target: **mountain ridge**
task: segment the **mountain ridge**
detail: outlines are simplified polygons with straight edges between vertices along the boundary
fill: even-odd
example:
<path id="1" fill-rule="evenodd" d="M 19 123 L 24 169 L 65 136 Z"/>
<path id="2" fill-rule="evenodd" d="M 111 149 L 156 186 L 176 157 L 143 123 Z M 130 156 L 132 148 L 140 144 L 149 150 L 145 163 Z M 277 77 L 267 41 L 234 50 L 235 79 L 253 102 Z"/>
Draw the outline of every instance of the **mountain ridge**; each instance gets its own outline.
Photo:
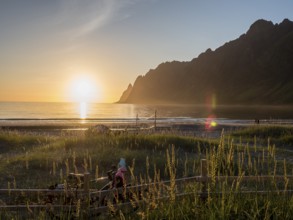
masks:
<path id="1" fill-rule="evenodd" d="M 242 34 L 239 38 L 228 42 L 213 51 L 209 49 L 190 61 L 184 62 L 176 61 L 161 63 L 154 69 L 149 70 L 144 76 L 138 76 L 133 85 L 130 84 L 121 97 L 118 103 L 141 103 L 150 104 L 167 103 L 206 104 L 212 97 L 219 104 L 293 104 L 293 92 L 290 91 L 293 86 L 293 22 L 287 19 L 278 24 L 274 24 L 270 21 L 260 19 L 253 23 L 246 33 Z"/>

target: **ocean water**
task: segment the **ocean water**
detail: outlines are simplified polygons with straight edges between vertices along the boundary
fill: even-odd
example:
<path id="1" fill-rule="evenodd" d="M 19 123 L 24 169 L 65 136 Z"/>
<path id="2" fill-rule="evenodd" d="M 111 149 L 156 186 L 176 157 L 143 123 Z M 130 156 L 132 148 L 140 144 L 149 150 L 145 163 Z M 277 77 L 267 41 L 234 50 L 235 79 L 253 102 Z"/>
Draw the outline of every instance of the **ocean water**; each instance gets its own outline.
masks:
<path id="1" fill-rule="evenodd" d="M 211 118 L 219 123 L 235 123 L 241 124 L 254 123 L 254 119 L 259 119 L 265 122 L 271 121 L 281 123 L 287 123 L 291 124 L 293 119 L 293 106 L 219 106 L 197 105 L 152 105 L 130 104 L 111 104 L 89 103 L 52 103 L 30 102 L 0 102 L 0 125 L 19 124 L 25 124 L 72 123 L 96 123 L 100 122 L 107 123 L 113 123 L 117 122 L 122 123 L 127 123 L 135 121 L 137 117 L 141 121 L 147 122 L 154 119 L 156 113 L 157 122 L 168 122 L 173 123 L 177 122 L 184 123 L 200 123 Z"/>

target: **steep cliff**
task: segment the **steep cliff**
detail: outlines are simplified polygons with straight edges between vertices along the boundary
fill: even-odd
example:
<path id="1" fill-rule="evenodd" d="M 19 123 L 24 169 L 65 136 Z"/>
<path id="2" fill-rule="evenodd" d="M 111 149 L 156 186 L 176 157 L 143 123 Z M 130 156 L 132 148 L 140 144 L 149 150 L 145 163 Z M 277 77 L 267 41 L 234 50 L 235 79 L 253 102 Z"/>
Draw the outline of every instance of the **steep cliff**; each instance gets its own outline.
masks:
<path id="1" fill-rule="evenodd" d="M 177 61 L 162 63 L 155 69 L 150 71 L 144 76 L 139 76 L 132 87 L 127 89 L 120 98 L 119 103 L 178 103 L 203 104 L 212 98 L 219 104 L 293 104 L 293 22 L 286 19 L 279 24 L 273 24 L 271 21 L 259 20 L 252 24 L 248 31 L 237 39 L 227 43 L 213 51 L 209 49 L 194 59 L 188 62 L 177 62 Z"/>

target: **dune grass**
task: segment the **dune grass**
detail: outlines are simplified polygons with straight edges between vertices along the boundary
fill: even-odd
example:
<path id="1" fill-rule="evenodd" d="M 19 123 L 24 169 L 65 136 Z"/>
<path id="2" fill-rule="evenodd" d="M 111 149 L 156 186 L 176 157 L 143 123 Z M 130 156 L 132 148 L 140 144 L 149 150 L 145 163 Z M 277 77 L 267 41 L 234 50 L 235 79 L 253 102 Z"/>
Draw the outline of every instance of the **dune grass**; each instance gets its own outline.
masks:
<path id="1" fill-rule="evenodd" d="M 70 136 L 54 137 L 41 137 L 29 134 L 23 134 L 15 132 L 5 132 L 0 135 L 0 144 L 3 145 L 0 166 L 2 188 L 5 187 L 8 179 L 18 179 L 18 187 L 43 188 L 54 182 L 59 182 L 63 180 L 60 176 L 60 172 L 65 176 L 70 172 L 78 172 L 82 173 L 88 171 L 92 173 L 96 173 L 95 168 L 99 168 L 99 176 L 105 175 L 107 170 L 109 170 L 112 164 L 118 164 L 119 158 L 123 157 L 130 162 L 134 159 L 138 165 L 137 172 L 143 172 L 145 169 L 145 162 L 147 156 L 151 164 L 156 164 L 160 169 L 164 169 L 164 160 L 161 160 L 165 153 L 167 148 L 170 148 L 173 144 L 177 146 L 176 153 L 178 157 L 183 159 L 178 160 L 178 166 L 182 167 L 187 166 L 183 164 L 186 159 L 190 161 L 192 157 L 209 145 L 212 141 L 202 139 L 185 137 L 177 137 L 173 135 L 117 135 L 100 135 L 91 137 L 81 136 L 74 137 Z"/>
<path id="2" fill-rule="evenodd" d="M 244 138 L 247 142 L 248 140 L 252 142 L 256 140 L 261 144 L 266 144 L 268 140 L 268 139 L 272 142 L 270 143 L 277 144 L 279 148 L 280 147 L 289 147 L 293 145 L 293 127 L 291 126 L 278 126 L 274 125 L 260 126 L 256 125 L 258 126 L 253 126 L 249 127 L 233 132 L 231 136 L 240 138 L 238 137 Z"/>
<path id="3" fill-rule="evenodd" d="M 271 134 L 272 130 L 261 130 L 258 128 L 236 132 L 228 137 L 223 136 L 218 140 L 211 140 L 192 137 L 182 137 L 174 135 L 164 135 L 160 134 L 144 135 L 125 134 L 121 135 L 73 136 L 45 137 L 32 134 L 7 132 L 0 132 L 0 144 L 7 147 L 2 149 L 0 165 L 1 179 L 1 188 L 46 188 L 53 183 L 63 183 L 70 172 L 90 172 L 92 179 L 105 175 L 112 164 L 117 164 L 121 156 L 127 159 L 129 171 L 128 182 L 132 184 L 154 182 L 160 184 L 160 180 L 170 180 L 170 185 L 151 189 L 143 198 L 144 203 L 138 206 L 137 210 L 130 212 L 119 211 L 108 214 L 103 218 L 124 219 L 253 219 L 289 219 L 293 214 L 293 198 L 289 192 L 292 188 L 292 183 L 287 176 L 292 174 L 292 164 L 290 160 L 292 153 L 288 152 L 284 155 L 273 143 L 267 141 L 266 146 L 251 145 L 249 142 L 257 132 L 265 139 Z M 195 182 L 182 186 L 175 182 L 176 178 L 200 175 L 200 161 L 204 157 L 208 162 L 208 171 L 211 181 L 204 188 L 202 184 Z M 268 181 L 245 182 L 241 178 L 248 175 L 270 175 L 272 179 Z M 49 219 L 47 213 L 41 210 L 26 213 L 30 218 Z M 5 209 L 0 215 L 2 219 L 8 218 L 21 219 L 19 212 L 11 212 Z M 271 135 L 277 139 L 289 134 L 290 129 L 281 132 L 277 127 L 277 133 Z M 236 180 L 232 181 L 228 179 L 218 182 L 216 176 L 237 176 Z M 244 193 L 248 191 L 260 191 L 268 191 L 264 194 Z M 69 219 L 69 214 L 61 212 L 60 219 Z M 31 200 L 25 197 L 13 202 L 28 202 Z M 157 199 L 164 194 L 163 188 L 167 189 L 167 198 Z M 77 218 L 83 219 L 85 214 L 79 211 Z M 284 175 L 284 180 L 273 178 L 278 175 Z M 203 191 L 207 191 L 207 197 L 203 199 L 201 195 Z M 175 191 L 180 189 L 184 196 L 178 195 Z M 241 137 L 241 144 L 233 140 Z M 95 182 L 91 187 L 100 188 Z M 103 215 L 95 217 L 101 219 Z"/>

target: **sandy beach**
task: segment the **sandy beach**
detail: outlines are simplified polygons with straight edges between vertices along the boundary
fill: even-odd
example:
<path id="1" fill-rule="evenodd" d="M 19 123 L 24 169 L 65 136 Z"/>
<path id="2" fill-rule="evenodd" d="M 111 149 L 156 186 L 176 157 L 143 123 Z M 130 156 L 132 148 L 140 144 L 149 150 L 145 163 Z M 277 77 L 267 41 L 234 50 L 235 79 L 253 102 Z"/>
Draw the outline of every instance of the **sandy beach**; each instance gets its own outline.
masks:
<path id="1" fill-rule="evenodd" d="M 155 133 L 162 134 L 173 134 L 181 136 L 190 136 L 204 138 L 219 138 L 222 132 L 229 134 L 230 132 L 252 126 L 292 126 L 293 124 L 292 120 L 262 120 L 256 125 L 255 120 L 239 119 L 208 119 L 200 118 L 202 119 L 186 118 L 158 118 L 156 121 L 147 119 L 137 120 L 131 118 L 126 119 L 28 119 L 0 120 L 0 128 L 4 130 L 12 130 L 20 132 L 26 132 L 41 135 L 51 135 L 55 136 L 66 135 L 70 136 L 83 135 L 87 129 L 100 126 L 101 125 L 106 126 L 114 134 L 125 133 L 134 134 L 151 134 Z"/>
<path id="2" fill-rule="evenodd" d="M 122 132 L 133 133 L 141 133 L 148 134 L 152 133 L 173 134 L 185 136 L 191 136 L 207 138 L 216 138 L 220 136 L 223 130 L 226 133 L 249 126 L 254 125 L 249 123 L 242 124 L 238 123 L 239 124 L 220 124 L 212 125 L 202 122 L 195 123 L 193 122 L 161 122 L 157 122 L 155 126 L 153 122 L 136 123 L 135 121 L 131 122 L 123 122 L 119 121 L 113 122 L 99 122 L 99 123 L 91 121 L 53 121 L 44 123 L 44 121 L 37 121 L 35 120 L 33 124 L 31 121 L 21 121 L 23 122 L 16 121 L 4 122 L 0 123 L 0 128 L 4 130 L 10 130 L 22 132 L 26 132 L 33 133 L 41 135 L 57 135 L 57 136 L 66 134 L 69 135 L 79 135 L 84 134 L 87 129 L 91 127 L 97 127 L 100 125 L 104 125 L 110 129 L 113 134 Z"/>

